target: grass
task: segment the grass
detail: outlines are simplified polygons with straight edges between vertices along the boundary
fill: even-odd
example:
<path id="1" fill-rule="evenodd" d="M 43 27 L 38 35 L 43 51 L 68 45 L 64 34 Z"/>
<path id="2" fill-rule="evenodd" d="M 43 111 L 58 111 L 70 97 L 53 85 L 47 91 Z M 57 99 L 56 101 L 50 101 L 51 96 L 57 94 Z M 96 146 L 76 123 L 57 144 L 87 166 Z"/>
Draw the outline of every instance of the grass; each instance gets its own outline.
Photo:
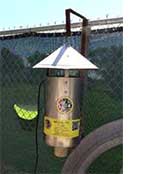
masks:
<path id="1" fill-rule="evenodd" d="M 121 170 L 123 165 L 122 162 L 122 147 L 121 145 L 108 151 L 104 153 L 98 158 L 97 159 L 94 164 L 91 164 L 90 168 L 88 170 L 88 174 L 120 174 L 120 170 Z"/>
<path id="2" fill-rule="evenodd" d="M 29 104 L 36 105 L 37 93 L 37 86 L 35 87 L 23 84 L 25 85 L 11 87 L 3 87 L 2 90 L 2 144 L 2 158 L 7 169 L 7 174 L 22 174 L 22 172 L 25 174 L 32 173 L 33 171 L 35 159 L 35 137 L 34 130 L 30 131 L 26 131 L 21 128 L 20 123 L 14 110 L 13 109 L 13 103 L 21 104 L 25 103 L 26 105 Z M 115 99 L 102 90 L 91 88 L 86 95 L 84 99 L 85 102 L 84 109 L 85 134 L 87 134 L 96 128 L 110 121 L 120 118 L 122 115 L 122 102 Z M 60 174 L 64 163 L 66 159 L 59 159 L 53 156 L 53 149 L 46 145 L 44 142 L 42 134 L 42 114 L 40 119 L 39 142 L 39 164 L 38 169 L 39 173 L 56 174 Z M 94 166 L 90 170 L 92 174 L 118 174 L 121 167 L 122 161 L 122 147 L 119 147 L 114 150 L 107 152 L 97 160 Z M 24 123 L 26 128 L 27 125 Z M 112 172 L 114 173 L 107 173 Z"/>

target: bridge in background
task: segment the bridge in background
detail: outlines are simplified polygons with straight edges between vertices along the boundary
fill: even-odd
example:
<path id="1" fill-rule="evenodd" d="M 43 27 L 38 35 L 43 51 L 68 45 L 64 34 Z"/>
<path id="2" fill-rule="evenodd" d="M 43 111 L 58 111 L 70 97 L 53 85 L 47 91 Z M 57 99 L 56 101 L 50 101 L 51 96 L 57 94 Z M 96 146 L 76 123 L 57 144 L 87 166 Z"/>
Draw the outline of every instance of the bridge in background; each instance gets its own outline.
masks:
<path id="1" fill-rule="evenodd" d="M 58 25 L 42 26 L 38 27 L 24 28 L 9 30 L 0 31 L 0 37 L 19 35 L 26 33 L 64 33 L 65 31 L 65 24 L 56 24 Z M 99 20 L 89 21 L 89 25 L 92 31 L 97 30 L 105 29 L 116 28 L 122 28 L 123 26 L 123 17 L 119 17 L 117 18 L 101 19 Z M 73 23 L 71 27 L 72 28 L 72 32 L 77 32 L 81 31 L 81 22 L 76 22 L 78 23 Z"/>

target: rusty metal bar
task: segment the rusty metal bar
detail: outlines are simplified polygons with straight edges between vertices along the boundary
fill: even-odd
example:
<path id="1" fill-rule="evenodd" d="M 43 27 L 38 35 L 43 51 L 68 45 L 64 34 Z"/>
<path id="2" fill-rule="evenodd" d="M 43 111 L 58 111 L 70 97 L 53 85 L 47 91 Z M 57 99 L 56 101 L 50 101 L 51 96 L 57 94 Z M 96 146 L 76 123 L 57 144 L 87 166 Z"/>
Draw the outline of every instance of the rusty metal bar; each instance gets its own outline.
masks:
<path id="1" fill-rule="evenodd" d="M 82 26 L 81 42 L 81 54 L 85 56 L 87 56 L 88 39 L 88 34 L 87 30 L 88 24 L 88 19 L 82 15 L 71 9 L 66 9 L 65 14 L 66 12 L 66 36 L 71 36 L 71 24 L 70 15 L 71 13 L 83 19 Z"/>
<path id="2" fill-rule="evenodd" d="M 71 27 L 70 14 L 70 10 L 67 9 L 65 12 L 66 14 L 66 36 L 71 36 Z"/>
<path id="3" fill-rule="evenodd" d="M 75 11 L 71 9 L 70 9 L 65 10 L 70 12 L 68 13 L 71 13 L 83 19 L 87 19 L 87 18 Z"/>
<path id="4" fill-rule="evenodd" d="M 88 20 L 87 19 L 83 19 L 82 27 L 81 40 L 81 54 L 85 56 L 87 56 L 88 44 L 88 37 L 89 33 L 88 28 Z"/>
<path id="5" fill-rule="evenodd" d="M 66 36 L 71 36 L 71 26 L 70 13 L 71 13 L 83 19 L 82 25 L 81 40 L 81 46 L 80 50 L 82 51 L 80 51 L 82 55 L 86 57 L 87 56 L 88 44 L 88 33 L 89 35 L 88 28 L 88 19 L 75 11 L 71 9 L 66 9 Z M 80 76 L 83 78 L 85 76 L 85 72 L 82 70 L 80 70 Z"/>

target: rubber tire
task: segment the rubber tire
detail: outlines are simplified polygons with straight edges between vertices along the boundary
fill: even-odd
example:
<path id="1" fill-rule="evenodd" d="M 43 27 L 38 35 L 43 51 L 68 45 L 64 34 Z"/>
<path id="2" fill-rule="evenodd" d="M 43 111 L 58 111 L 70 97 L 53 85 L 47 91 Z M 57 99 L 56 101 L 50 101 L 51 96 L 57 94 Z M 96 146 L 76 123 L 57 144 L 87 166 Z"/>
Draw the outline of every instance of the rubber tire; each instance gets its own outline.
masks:
<path id="1" fill-rule="evenodd" d="M 61 174 L 85 174 L 87 170 L 91 163 L 92 163 L 103 153 L 114 147 L 118 146 L 118 145 L 122 144 L 123 134 L 123 120 L 121 119 L 119 120 L 117 120 L 104 125 L 99 128 L 96 129 L 84 138 L 81 142 L 73 151 L 69 156 L 66 161 L 63 167 Z"/>

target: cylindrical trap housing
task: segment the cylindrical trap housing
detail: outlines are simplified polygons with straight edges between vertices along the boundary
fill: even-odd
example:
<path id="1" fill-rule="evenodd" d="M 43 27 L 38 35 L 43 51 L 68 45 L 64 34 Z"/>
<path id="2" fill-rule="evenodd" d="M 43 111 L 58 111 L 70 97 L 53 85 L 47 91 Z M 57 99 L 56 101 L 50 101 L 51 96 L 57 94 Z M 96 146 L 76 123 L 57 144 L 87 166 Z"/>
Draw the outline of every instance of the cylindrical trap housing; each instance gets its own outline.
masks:
<path id="1" fill-rule="evenodd" d="M 45 142 L 49 145 L 55 148 L 54 154 L 59 157 L 63 157 L 67 155 L 68 149 L 73 147 L 80 142 L 81 126 L 81 107 L 82 97 L 83 83 L 84 71 L 92 69 L 98 69 L 96 65 L 93 64 L 89 61 L 82 55 L 76 50 L 69 45 L 65 44 L 56 50 L 51 54 L 47 57 L 35 65 L 33 68 L 44 68 L 48 70 L 48 73 L 45 85 L 45 105 L 44 128 Z M 81 73 L 81 78 L 79 77 Z"/>
<path id="2" fill-rule="evenodd" d="M 75 146 L 79 143 L 80 139 L 81 114 L 82 89 L 82 81 L 80 77 L 70 77 L 68 74 L 68 77 L 47 77 L 45 88 L 45 107 L 44 126 L 45 142 L 49 145 L 55 147 L 54 154 L 59 157 L 63 157 L 67 155 L 68 148 L 74 147 Z"/>

